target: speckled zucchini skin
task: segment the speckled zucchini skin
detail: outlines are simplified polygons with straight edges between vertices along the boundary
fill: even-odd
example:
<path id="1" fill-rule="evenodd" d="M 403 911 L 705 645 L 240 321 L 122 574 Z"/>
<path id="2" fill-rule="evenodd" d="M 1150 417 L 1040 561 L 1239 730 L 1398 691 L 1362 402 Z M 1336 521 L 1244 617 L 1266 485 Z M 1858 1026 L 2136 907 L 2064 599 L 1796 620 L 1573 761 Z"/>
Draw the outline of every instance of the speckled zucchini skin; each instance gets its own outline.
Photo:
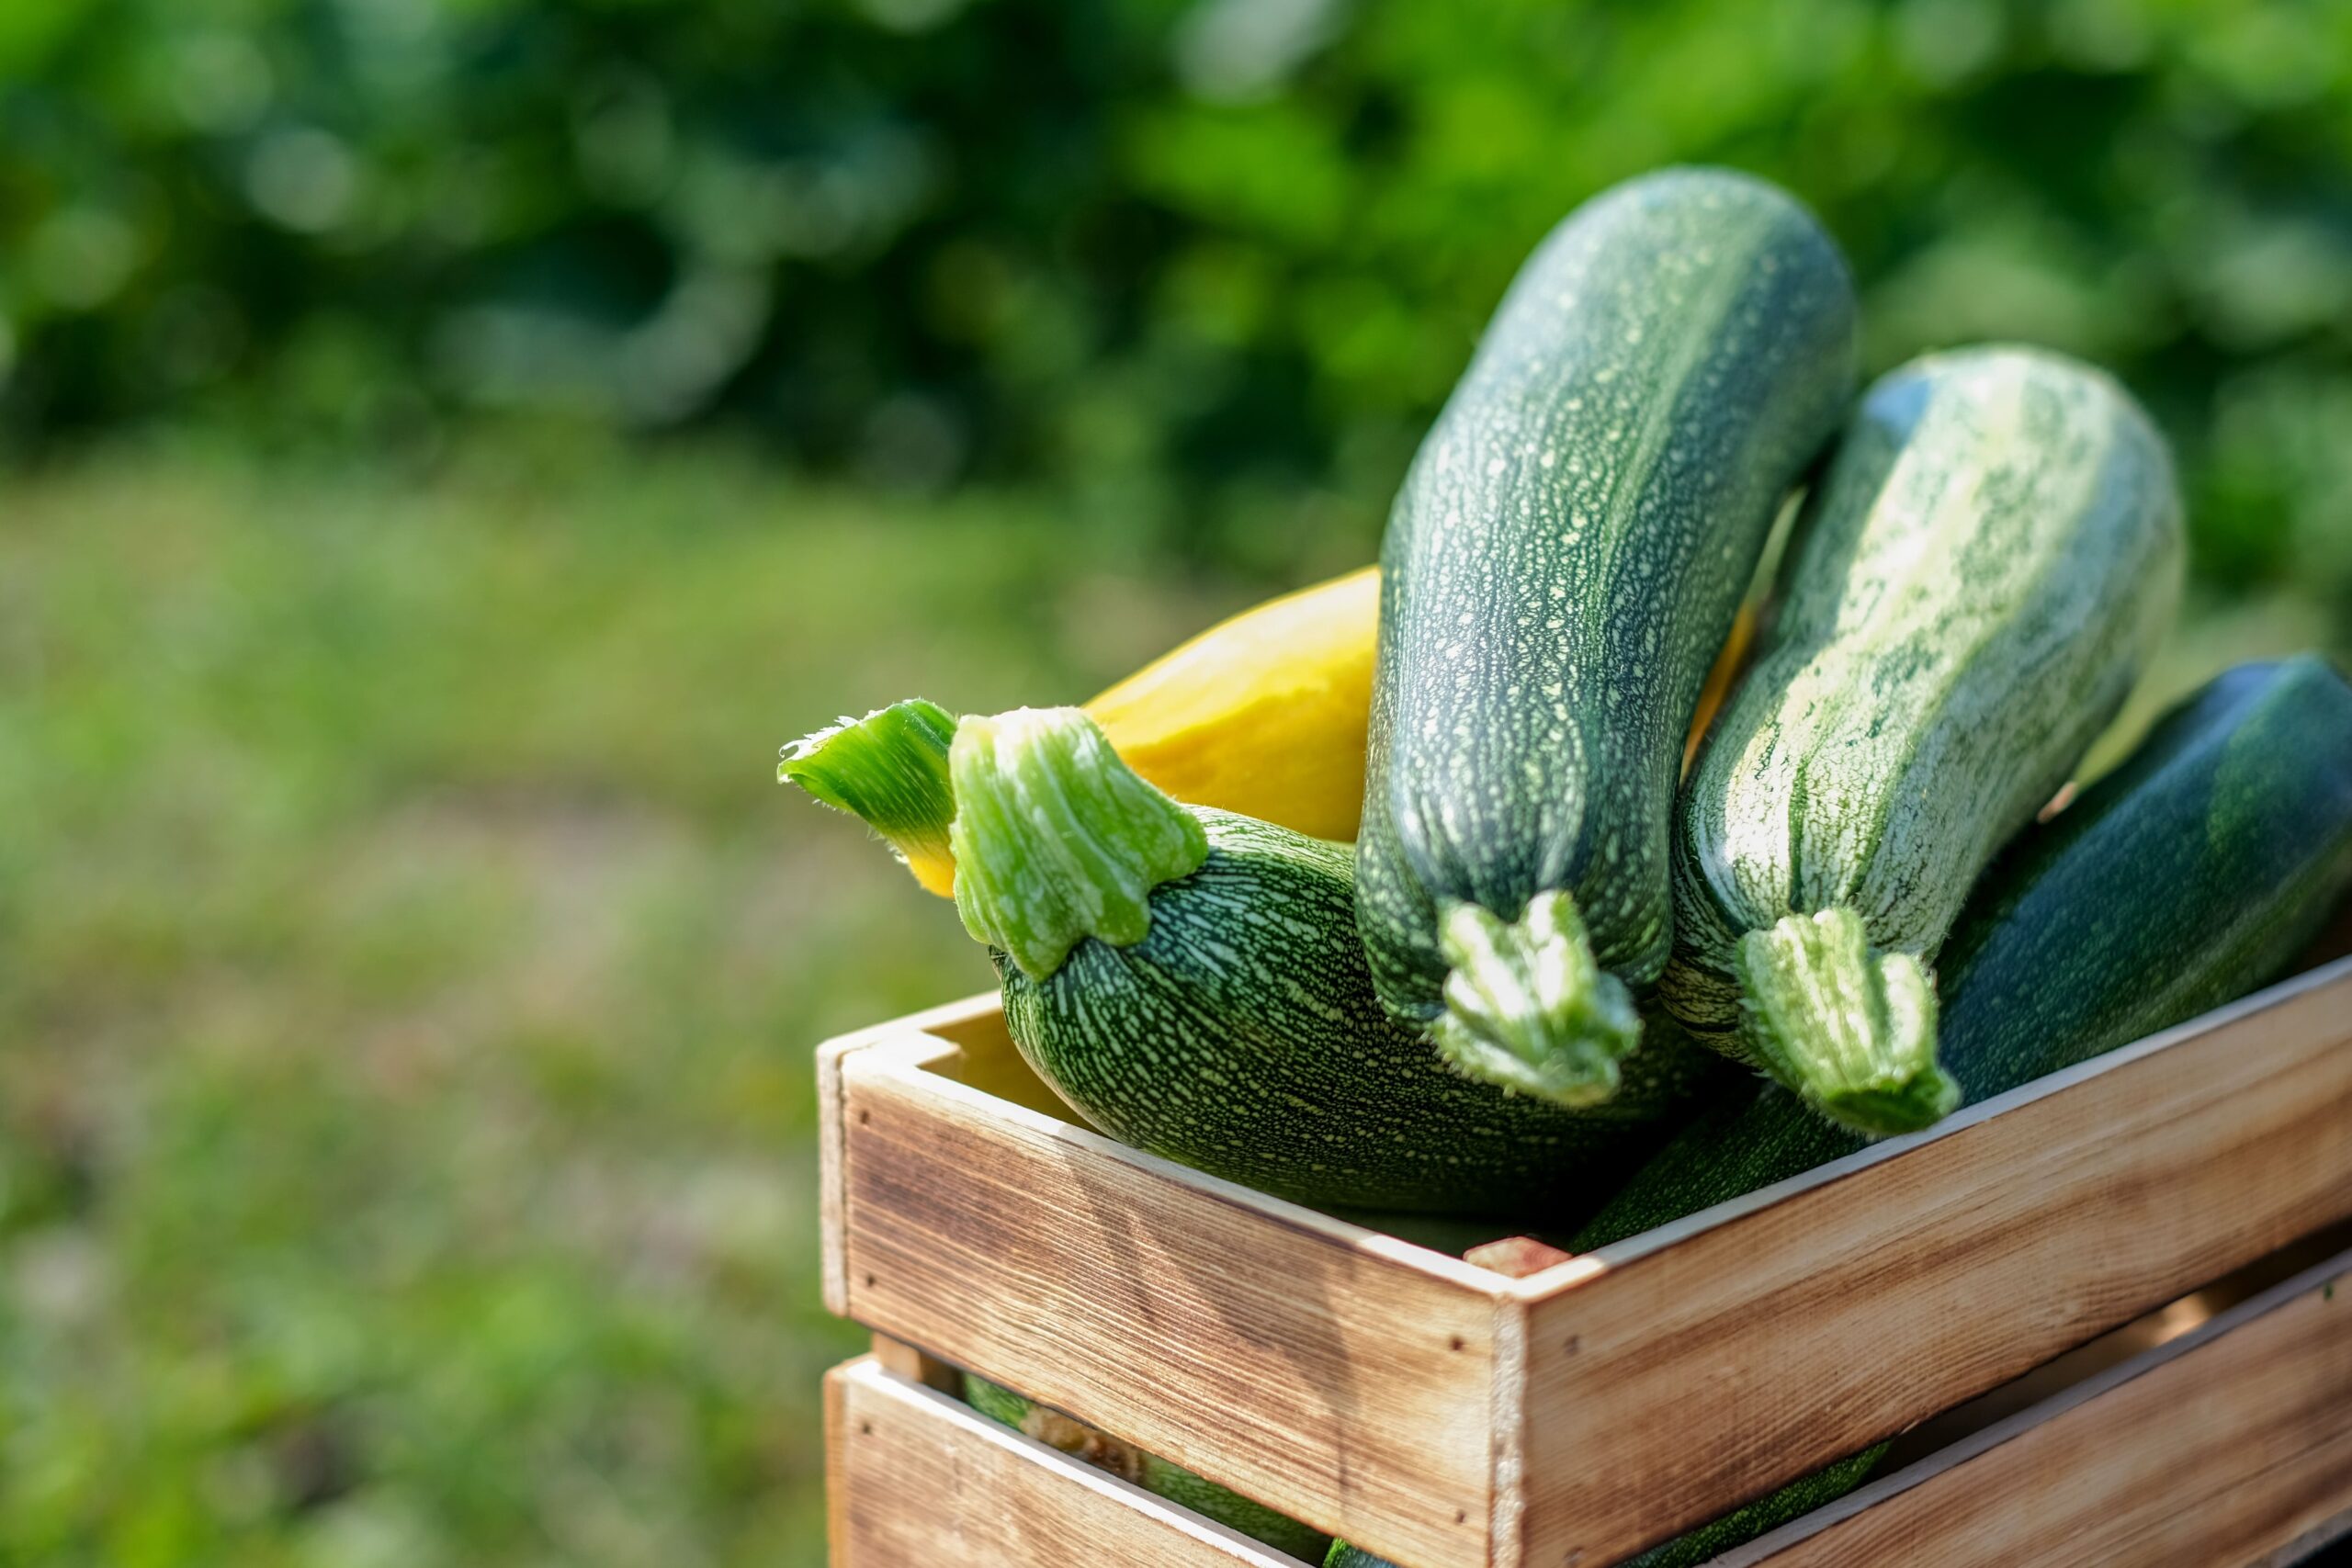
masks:
<path id="1" fill-rule="evenodd" d="M 2127 695 L 2177 609 L 2184 553 L 2180 509 L 2165 445 L 2127 393 L 2105 374 L 2052 353 L 1988 347 L 1926 357 L 1883 378 L 1864 399 L 1810 516 L 1775 627 L 1709 735 L 1679 803 L 1674 858 L 1675 950 L 1659 995 L 1687 1027 L 1718 1036 L 1738 1024 L 1742 997 L 1734 964 L 1741 937 L 1789 916 L 1845 906 L 1859 914 L 1872 948 L 1932 960 L 1983 866 L 2052 795 Z"/>
<path id="2" fill-rule="evenodd" d="M 1282 1197 L 1316 1204 L 1415 1212 L 1505 1214 L 1584 1213 L 1665 1135 L 1664 1118 L 1696 1097 L 1722 1064 L 1668 1027 L 1627 1068 L 1625 1087 L 1611 1103 L 1575 1112 L 1466 1079 L 1446 1069 L 1419 1033 L 1391 1022 L 1374 998 L 1355 931 L 1349 848 L 1209 808 L 1193 808 L 1206 829 L 1211 852 L 1200 869 L 1152 889 L 1148 935 L 1129 947 L 1086 938 L 1044 982 L 999 959 L 1007 1026 L 1029 1064 L 1092 1124 L 1129 1145 Z"/>
<path id="3" fill-rule="evenodd" d="M 2352 688 L 2321 659 L 2307 657 L 2229 671 L 2169 714 L 2120 768 L 2001 859 L 1970 903 L 1944 954 L 1941 1056 L 1971 1101 L 1982 1100 L 2204 1012 L 2267 981 L 2300 953 L 2352 882 Z M 1571 1244 L 1587 1251 L 1770 1184 L 1863 1147 L 1865 1140 L 1817 1119 L 1789 1091 L 1770 1088 L 1712 1105 L 1639 1172 Z"/>
<path id="4" fill-rule="evenodd" d="M 1466 901 L 1514 921 L 1537 892 L 1573 894 L 1602 967 L 1636 985 L 1655 978 L 1669 953 L 1668 834 L 1685 731 L 1781 502 L 1841 419 L 1853 383 L 1857 309 L 1838 249 L 1799 204 L 1766 183 L 1719 170 L 1673 170 L 1632 181 L 1587 203 L 1553 231 L 1521 270 L 1415 461 L 1394 507 L 1383 549 L 1384 589 L 1359 863 L 1362 931 L 1380 995 L 1402 1021 L 1435 1020 L 1446 971 L 1434 934 L 1442 901 Z"/>

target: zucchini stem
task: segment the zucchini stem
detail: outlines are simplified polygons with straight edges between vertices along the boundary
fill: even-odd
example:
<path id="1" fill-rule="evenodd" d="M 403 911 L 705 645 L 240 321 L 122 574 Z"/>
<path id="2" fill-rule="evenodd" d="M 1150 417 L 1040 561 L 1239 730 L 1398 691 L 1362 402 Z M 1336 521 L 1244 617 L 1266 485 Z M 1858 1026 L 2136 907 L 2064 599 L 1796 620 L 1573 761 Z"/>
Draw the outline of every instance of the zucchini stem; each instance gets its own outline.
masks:
<path id="1" fill-rule="evenodd" d="M 948 840 L 958 868 L 955 895 L 967 929 L 975 938 L 1005 953 L 1031 979 L 1042 982 L 1057 970 L 1072 948 L 1090 935 L 1121 947 L 1141 942 L 1149 930 L 1148 895 L 1155 886 L 1199 868 L 1209 851 L 1200 818 L 1139 776 L 1120 759 L 1096 724 L 1078 708 L 1021 709 L 991 717 L 967 717 L 957 726 L 947 760 L 956 807 Z"/>
<path id="2" fill-rule="evenodd" d="M 947 759 L 956 719 L 937 704 L 912 698 L 816 732 L 783 748 L 778 781 L 795 784 L 822 804 L 857 816 L 881 836 L 925 890 L 951 897 L 956 877 L 948 831 L 955 811 Z"/>
<path id="3" fill-rule="evenodd" d="M 1432 1028 L 1441 1054 L 1463 1074 L 1569 1107 L 1589 1106 L 1611 1099 L 1620 1085 L 1620 1063 L 1638 1043 L 1641 1025 L 1631 994 L 1621 980 L 1600 968 L 1574 898 L 1564 891 L 1549 891 L 1532 898 L 1518 920 L 1508 922 L 1476 904 L 1453 901 L 1441 909 L 1439 946 L 1450 968 L 1443 988 L 1444 1009 Z"/>
<path id="4" fill-rule="evenodd" d="M 1873 951 L 1860 914 L 1842 905 L 1813 915 L 1794 914 L 1742 939 L 1735 964 L 1742 993 L 1738 1041 L 1748 1059 L 1833 1122 L 1868 1136 L 1883 1136 L 1923 1129 L 1958 1106 L 1961 1089 L 1937 1060 L 1937 1001 L 1931 979 L 1915 954 Z"/>

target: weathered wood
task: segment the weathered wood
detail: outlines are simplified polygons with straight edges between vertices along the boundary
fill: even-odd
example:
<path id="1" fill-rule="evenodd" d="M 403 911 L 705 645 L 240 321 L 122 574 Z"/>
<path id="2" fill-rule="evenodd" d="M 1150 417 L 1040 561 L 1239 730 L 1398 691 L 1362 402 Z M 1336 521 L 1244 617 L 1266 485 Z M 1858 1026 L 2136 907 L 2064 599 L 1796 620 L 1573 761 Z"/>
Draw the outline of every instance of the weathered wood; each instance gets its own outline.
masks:
<path id="1" fill-rule="evenodd" d="M 870 1336 L 872 1359 L 877 1366 L 901 1379 L 959 1398 L 962 1393 L 960 1373 L 956 1367 L 915 1347 L 878 1333 Z"/>
<path id="2" fill-rule="evenodd" d="M 903 1023 L 828 1051 L 828 1300 L 838 1311 L 1033 1395 L 1304 1520 L 1418 1568 L 1607 1562 L 1958 1402 L 2352 1211 L 2352 960 L 1889 1143 L 1619 1246 L 1517 1280 L 1140 1155 L 1049 1114 L 985 1002 L 959 1017 L 960 1046 Z"/>
<path id="3" fill-rule="evenodd" d="M 832 1568 L 1300 1568 L 1296 1562 L 1076 1459 L 985 1419 L 959 1403 L 897 1377 L 868 1359 L 837 1369 L 827 1379 L 829 1514 Z"/>
<path id="4" fill-rule="evenodd" d="M 1936 1568 L 2077 1568 L 2121 1563 L 2227 1568 L 2263 1563 L 2316 1546 L 2352 1515 L 2352 1254 L 2345 1254 L 2159 1347 L 1721 1559 L 1715 1568 L 1869 1568 L 1892 1562 L 1936 1564 Z"/>
<path id="5" fill-rule="evenodd" d="M 1531 1303 L 1526 1551 L 1531 1562 L 1609 1562 L 1982 1392 L 2086 1339 L 2352 1212 L 2352 969 L 2343 966 L 2224 1021 L 2143 1043 L 1967 1111 L 1936 1133 L 1874 1149 L 1819 1174 L 1592 1255 L 1602 1271 Z"/>
<path id="6" fill-rule="evenodd" d="M 841 1059 L 846 1139 L 844 1275 L 849 1314 L 1124 1437 L 1191 1469 L 1211 1468 L 1244 1495 L 1423 1568 L 1472 1568 L 1487 1561 L 1495 1393 L 1514 1348 L 1498 1342 L 1498 1275 L 1168 1164 L 925 1070 L 949 1048 L 915 1034 L 879 1040 Z"/>
<path id="7" fill-rule="evenodd" d="M 841 1065 L 848 1055 L 878 1039 L 912 1031 L 954 1045 L 968 1034 L 984 1041 L 1004 1039 L 1000 1000 L 995 993 L 982 993 L 830 1040 L 816 1049 L 817 1100 L 820 1121 L 820 1212 L 823 1299 L 829 1312 L 847 1316 L 847 1295 L 842 1269 L 847 1248 L 842 1228 L 844 1209 L 842 1191 L 845 1119 L 842 1112 Z M 954 1053 L 941 1055 L 933 1070 L 947 1071 Z"/>
<path id="8" fill-rule="evenodd" d="M 2248 1568 L 2294 1560 L 2352 1526 L 2352 1253 L 2347 1253 L 1954 1442 L 1917 1463 L 1718 1560 L 1712 1568 L 2103 1568 L 2109 1564 Z M 867 1359 L 836 1371 L 826 1386 L 834 1568 L 1128 1564 L 1156 1568 L 1292 1568 L 1293 1562 L 1058 1451 L 1001 1427 Z"/>

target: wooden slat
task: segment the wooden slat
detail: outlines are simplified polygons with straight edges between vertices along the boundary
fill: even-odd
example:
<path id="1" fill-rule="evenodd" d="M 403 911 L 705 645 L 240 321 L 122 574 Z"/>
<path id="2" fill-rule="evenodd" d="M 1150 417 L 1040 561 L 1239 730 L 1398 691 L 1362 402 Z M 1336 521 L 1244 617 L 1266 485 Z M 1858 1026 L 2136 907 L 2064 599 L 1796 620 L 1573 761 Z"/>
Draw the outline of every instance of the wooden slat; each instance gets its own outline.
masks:
<path id="1" fill-rule="evenodd" d="M 821 1291 L 826 1307 L 836 1315 L 848 1315 L 844 1264 L 842 1167 L 844 1125 L 841 1066 L 847 1056 L 876 1040 L 913 1030 L 954 1045 L 967 1035 L 1002 1037 L 1000 998 L 992 992 L 979 994 L 825 1042 L 815 1052 L 820 1122 L 820 1214 L 822 1265 Z"/>
<path id="2" fill-rule="evenodd" d="M 1688 1221 L 1517 1280 L 1139 1155 L 1048 1114 L 985 1000 L 946 1025 L 966 1045 L 890 1025 L 826 1051 L 828 1301 L 837 1312 L 1000 1380 L 1296 1517 L 1418 1568 L 1609 1562 L 1978 1392 L 2352 1210 L 2352 964 L 2339 963 L 2233 1008 Z"/>
<path id="3" fill-rule="evenodd" d="M 950 1048 L 917 1035 L 877 1041 L 841 1057 L 846 1306 L 850 1316 L 1001 1382 L 1320 1528 L 1422 1568 L 1476 1568 L 1489 1562 L 1497 1366 L 1510 1364 L 1517 1312 L 1498 1313 L 1499 1276 L 1167 1164 L 1052 1118 L 989 1098 L 926 1068 L 951 1057 Z"/>
<path id="4" fill-rule="evenodd" d="M 2104 1568 L 2110 1564 L 2226 1568 L 2270 1562 L 2319 1544 L 2352 1515 L 2352 1254 L 2346 1254 L 2147 1353 L 1719 1560 L 1714 1568 L 1868 1568 L 1896 1562 L 1947 1568 Z"/>
<path id="5" fill-rule="evenodd" d="M 1958 1116 L 1951 1124 L 1524 1281 L 1531 1290 L 1524 1561 L 1607 1562 L 1994 1386 L 2087 1338 L 2352 1212 L 2352 967 L 2341 964 L 2217 1021 L 2133 1047 Z"/>
<path id="6" fill-rule="evenodd" d="M 831 1568 L 1303 1568 L 1297 1562 L 1080 1461 L 988 1420 L 952 1399 L 892 1375 L 868 1359 L 829 1373 L 826 1383 Z"/>

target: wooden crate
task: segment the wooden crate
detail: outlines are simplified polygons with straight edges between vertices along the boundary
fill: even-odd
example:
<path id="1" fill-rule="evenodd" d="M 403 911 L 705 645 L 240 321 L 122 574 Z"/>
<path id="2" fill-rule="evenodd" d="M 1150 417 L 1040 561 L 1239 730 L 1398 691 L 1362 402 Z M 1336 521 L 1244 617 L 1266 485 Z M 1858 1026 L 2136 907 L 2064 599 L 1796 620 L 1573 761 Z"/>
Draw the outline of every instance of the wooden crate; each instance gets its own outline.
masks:
<path id="1" fill-rule="evenodd" d="M 2152 1350 L 2091 1378 L 1718 1560 L 1716 1568 L 1870 1568 L 1887 1563 L 1933 1563 L 1941 1568 L 2106 1568 L 2118 1564 L 2233 1565 L 2294 1562 L 2352 1527 L 2352 1253 L 2340 1254 Z"/>
<path id="2" fill-rule="evenodd" d="M 2352 1524 L 2352 1253 L 2342 1254 L 2147 1351 L 2100 1371 L 1716 1562 L 1715 1568 L 2086 1568 L 2167 1563 L 2222 1568 L 2290 1561 Z M 906 1568 L 952 1562 L 968 1568 L 1299 1568 L 1289 1559 L 1009 1429 L 865 1358 L 833 1372 L 827 1382 L 834 1568 Z"/>
<path id="3" fill-rule="evenodd" d="M 1419 1568 L 1606 1563 L 1985 1391 L 2092 1337 L 2352 1212 L 2352 965 L 2340 960 L 2224 1010 L 1780 1185 L 1518 1280 L 1141 1155 L 1069 1122 L 1012 1051 L 991 997 L 835 1041 L 821 1051 L 828 1301 L 835 1311 L 1042 1399 L 1306 1521 Z"/>
<path id="4" fill-rule="evenodd" d="M 835 1369 L 826 1379 L 829 1521 L 832 1568 L 1316 1568 L 1247 1539 L 1091 1465 L 982 1416 L 958 1400 L 888 1369 L 869 1356 Z"/>

